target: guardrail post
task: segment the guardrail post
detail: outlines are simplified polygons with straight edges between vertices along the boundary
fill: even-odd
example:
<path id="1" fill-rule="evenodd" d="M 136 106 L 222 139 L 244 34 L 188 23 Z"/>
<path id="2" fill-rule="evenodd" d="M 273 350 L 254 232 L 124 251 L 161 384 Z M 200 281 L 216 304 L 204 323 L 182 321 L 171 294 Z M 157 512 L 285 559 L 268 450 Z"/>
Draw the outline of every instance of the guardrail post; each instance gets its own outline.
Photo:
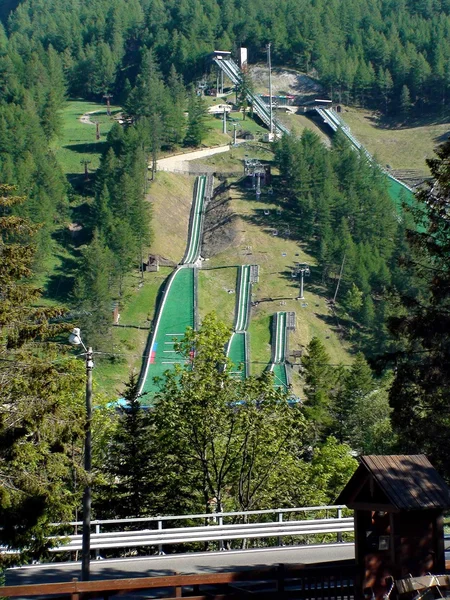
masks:
<path id="1" fill-rule="evenodd" d="M 218 518 L 218 525 L 219 527 L 223 526 L 223 516 L 221 513 Z M 219 540 L 219 551 L 223 551 L 224 549 L 224 542 L 223 540 Z"/>
<path id="2" fill-rule="evenodd" d="M 343 541 L 342 537 L 342 533 L 340 532 L 338 533 L 337 534 L 337 542 L 340 543 Z M 338 508 L 337 513 L 337 517 L 338 519 L 342 518 L 342 508 Z"/>
<path id="3" fill-rule="evenodd" d="M 95 529 L 96 534 L 100 534 L 101 530 L 101 528 L 100 524 L 96 524 Z M 100 558 L 100 549 L 96 549 L 95 552 L 95 556 L 96 560 L 99 560 Z"/>
<path id="4" fill-rule="evenodd" d="M 283 513 L 280 509 L 280 511 L 277 511 L 278 517 L 278 522 L 281 523 L 283 522 Z M 283 546 L 282 537 L 278 537 L 278 546 Z"/>
<path id="5" fill-rule="evenodd" d="M 162 544 L 159 544 L 158 547 L 158 555 L 163 555 L 166 553 L 164 553 Z M 163 528 L 163 524 L 162 520 L 158 520 L 157 522 L 157 526 L 158 530 L 162 530 Z"/>

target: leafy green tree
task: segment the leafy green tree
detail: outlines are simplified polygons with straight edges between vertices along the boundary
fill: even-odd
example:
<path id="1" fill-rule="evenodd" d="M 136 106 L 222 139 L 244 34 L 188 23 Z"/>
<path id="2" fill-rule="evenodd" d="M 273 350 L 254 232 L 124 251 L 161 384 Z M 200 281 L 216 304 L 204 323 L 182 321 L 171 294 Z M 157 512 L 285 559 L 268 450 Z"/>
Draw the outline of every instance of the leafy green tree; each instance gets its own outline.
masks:
<path id="1" fill-rule="evenodd" d="M 158 469 L 163 475 L 161 489 L 167 506 L 176 506 L 209 512 L 213 504 L 218 510 L 249 509 L 269 504 L 276 493 L 278 476 L 288 477 L 288 469 L 295 464 L 293 457 L 298 455 L 304 433 L 305 423 L 298 407 L 289 407 L 286 396 L 275 390 L 271 375 L 267 373 L 261 377 L 240 381 L 231 375 L 231 366 L 223 350 L 231 331 L 213 315 L 207 315 L 197 333 L 188 329 L 179 346 L 181 353 L 190 361 L 193 355 L 191 367 L 166 372 L 160 392 L 156 398 L 152 417 L 161 463 Z"/>
<path id="2" fill-rule="evenodd" d="M 342 443 L 348 444 L 355 452 L 364 454 L 389 453 L 394 447 L 394 439 L 390 419 L 391 412 L 388 395 L 391 382 L 390 378 L 378 380 L 374 378 L 370 367 L 362 354 L 358 353 L 350 369 L 342 374 L 341 385 L 333 403 L 334 423 L 331 430 L 338 440 Z"/>

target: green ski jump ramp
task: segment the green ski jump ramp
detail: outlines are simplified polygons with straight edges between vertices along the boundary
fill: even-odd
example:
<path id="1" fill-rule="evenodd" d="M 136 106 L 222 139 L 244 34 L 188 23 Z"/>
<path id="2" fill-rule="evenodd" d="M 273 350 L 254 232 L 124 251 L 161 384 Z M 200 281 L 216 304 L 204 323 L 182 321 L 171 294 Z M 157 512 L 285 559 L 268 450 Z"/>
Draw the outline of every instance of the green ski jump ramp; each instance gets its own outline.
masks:
<path id="1" fill-rule="evenodd" d="M 274 375 L 274 386 L 277 388 L 283 388 L 283 391 L 287 391 L 289 384 L 288 376 L 286 366 L 287 338 L 287 316 L 286 312 L 277 312 L 274 316 L 274 333 L 272 343 L 272 361 L 268 368 Z"/>
<path id="2" fill-rule="evenodd" d="M 248 339 L 247 330 L 248 326 L 251 292 L 251 265 L 244 265 L 239 268 L 238 273 L 237 291 L 236 312 L 234 331 L 231 337 L 226 350 L 226 354 L 230 359 L 233 364 L 232 376 L 244 379 L 249 375 L 248 363 Z"/>
<path id="3" fill-rule="evenodd" d="M 154 394 L 159 391 L 159 384 L 154 382 L 154 377 L 162 377 L 166 370 L 172 368 L 177 364 L 185 364 L 185 358 L 175 351 L 174 346 L 183 336 L 187 327 L 195 327 L 196 298 L 195 271 L 194 265 L 200 256 L 204 209 L 207 199 L 212 195 L 212 177 L 201 176 L 197 178 L 191 212 L 187 247 L 182 263 L 168 278 L 157 314 L 155 325 L 148 342 L 141 371 L 139 387 L 139 394 L 143 396 L 140 404 L 147 406 L 151 405 Z"/>

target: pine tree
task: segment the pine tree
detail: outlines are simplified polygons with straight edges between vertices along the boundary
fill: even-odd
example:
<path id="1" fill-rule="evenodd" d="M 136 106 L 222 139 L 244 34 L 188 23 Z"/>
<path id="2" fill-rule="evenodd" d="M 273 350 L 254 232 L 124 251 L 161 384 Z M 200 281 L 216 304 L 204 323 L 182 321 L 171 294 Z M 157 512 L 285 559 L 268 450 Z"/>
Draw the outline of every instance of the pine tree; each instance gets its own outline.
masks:
<path id="1" fill-rule="evenodd" d="M 185 145 L 190 146 L 199 146 L 204 138 L 206 133 L 205 121 L 207 114 L 205 102 L 201 96 L 197 96 L 193 89 L 189 97 L 188 112 L 188 120 L 187 129 L 184 141 Z"/>
<path id="2" fill-rule="evenodd" d="M 113 258 L 111 252 L 106 246 L 100 234 L 95 230 L 92 242 L 82 250 L 82 258 L 78 272 L 78 276 L 74 291 L 74 299 L 77 306 L 82 312 L 80 323 L 87 343 L 92 346 L 97 346 L 101 343 L 102 339 L 110 330 L 112 319 L 112 292 L 111 288 L 113 265 Z"/>
<path id="3" fill-rule="evenodd" d="M 111 439 L 106 457 L 106 463 L 103 467 L 108 484 L 97 490 L 96 504 L 103 517 L 112 516 L 116 518 L 139 517 L 151 514 L 154 473 L 152 439 L 148 413 L 141 406 L 138 390 L 138 377 L 132 373 L 125 387 L 124 398 L 125 404 L 120 409 L 120 414 L 116 429 Z"/>
<path id="4" fill-rule="evenodd" d="M 401 315 L 391 319 L 391 329 L 400 342 L 402 350 L 397 354 L 395 378 L 391 389 L 390 400 L 393 410 L 393 423 L 404 452 L 424 452 L 446 475 L 450 475 L 447 449 L 450 442 L 450 385 L 448 364 L 450 359 L 450 306 L 449 302 L 450 276 L 450 242 L 448 212 L 448 204 L 450 196 L 450 141 L 437 149 L 437 158 L 428 160 L 433 179 L 426 190 L 418 194 L 418 201 L 414 210 L 419 221 L 427 223 L 427 231 L 409 230 L 408 235 L 409 246 L 408 259 L 404 261 L 405 268 L 413 271 L 415 276 L 425 287 L 413 294 L 408 290 L 402 297 L 403 310 Z"/>
<path id="5" fill-rule="evenodd" d="M 305 407 L 305 413 L 309 420 L 313 434 L 314 443 L 317 443 L 326 433 L 332 422 L 331 409 L 331 390 L 336 380 L 336 374 L 330 364 L 330 359 L 323 344 L 319 339 L 314 337 L 307 346 L 307 353 L 301 360 L 303 372 L 302 377 L 304 381 L 304 393 L 306 398 Z"/>
<path id="6" fill-rule="evenodd" d="M 409 89 L 406 85 L 403 85 L 401 91 L 399 102 L 400 114 L 403 116 L 407 116 L 411 109 L 411 99 Z"/>
<path id="7" fill-rule="evenodd" d="M 55 342 L 58 336 L 67 335 L 68 326 L 59 322 L 62 311 L 57 308 L 45 308 L 39 305 L 39 291 L 29 283 L 34 252 L 33 237 L 37 228 L 29 220 L 12 215 L 12 209 L 26 202 L 24 198 L 14 195 L 15 191 L 11 186 L 0 185 L 0 378 L 2 383 L 0 417 L 0 460 L 2 473 L 0 487 L 1 545 L 20 550 L 20 557 L 1 554 L 0 564 L 4 566 L 10 558 L 16 561 L 39 558 L 52 543 L 46 537 L 56 531 L 49 525 L 55 521 L 73 519 L 79 498 L 72 488 L 74 472 L 83 481 L 82 470 L 74 457 L 79 457 L 84 418 L 83 387 L 83 365 L 70 359 L 64 351 L 64 346 Z"/>

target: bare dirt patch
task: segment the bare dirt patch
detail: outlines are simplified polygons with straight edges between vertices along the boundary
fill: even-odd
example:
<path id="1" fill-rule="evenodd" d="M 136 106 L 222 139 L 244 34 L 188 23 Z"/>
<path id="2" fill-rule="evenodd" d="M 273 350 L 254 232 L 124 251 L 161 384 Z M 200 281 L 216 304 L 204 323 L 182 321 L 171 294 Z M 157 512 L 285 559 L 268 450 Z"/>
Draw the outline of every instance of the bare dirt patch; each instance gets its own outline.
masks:
<path id="1" fill-rule="evenodd" d="M 299 96 L 304 100 L 321 93 L 323 90 L 322 86 L 314 79 L 293 69 L 288 69 L 274 68 L 272 71 L 272 87 L 274 95 L 294 95 Z M 250 67 L 250 73 L 256 93 L 267 93 L 268 87 L 268 68 L 264 65 L 255 65 Z"/>
<path id="2" fill-rule="evenodd" d="M 227 250 L 235 244 L 238 236 L 236 228 L 234 224 L 236 216 L 230 208 L 231 200 L 229 191 L 224 183 L 224 190 L 218 194 L 211 200 L 206 209 L 203 232 L 202 251 L 203 258 L 209 258 Z"/>

